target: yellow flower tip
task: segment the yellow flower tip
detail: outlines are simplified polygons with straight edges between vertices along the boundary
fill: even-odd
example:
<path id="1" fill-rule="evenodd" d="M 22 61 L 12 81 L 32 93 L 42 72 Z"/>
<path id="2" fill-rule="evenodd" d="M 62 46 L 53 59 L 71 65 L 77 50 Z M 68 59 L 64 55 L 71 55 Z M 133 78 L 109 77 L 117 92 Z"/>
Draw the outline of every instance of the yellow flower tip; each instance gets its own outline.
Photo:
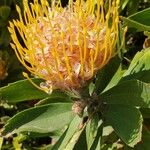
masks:
<path id="1" fill-rule="evenodd" d="M 10 46 L 13 48 L 11 49 L 16 49 L 16 46 L 12 43 L 10 43 Z"/>
<path id="2" fill-rule="evenodd" d="M 51 4 L 51 7 L 46 0 L 40 0 L 39 4 L 37 0 L 34 0 L 34 4 L 28 4 L 27 0 L 23 2 L 24 6 L 24 10 L 21 16 L 21 9 L 17 6 L 16 8 L 19 14 L 19 21 L 10 22 L 9 30 L 11 34 L 12 38 L 14 44 L 10 44 L 15 51 L 18 58 L 23 65 L 34 75 L 45 80 L 45 85 L 38 88 L 43 89 L 46 91 L 51 91 L 56 88 L 67 90 L 80 88 L 84 85 L 86 81 L 92 78 L 94 74 L 108 62 L 115 52 L 114 49 L 117 40 L 118 34 L 118 9 L 119 1 L 112 0 L 109 4 L 108 12 L 109 13 L 105 14 L 104 9 L 104 4 L 103 0 L 97 0 L 95 4 L 92 0 L 88 0 L 85 2 L 82 0 L 77 0 L 74 3 L 73 0 L 69 0 L 69 3 L 67 7 L 63 8 L 60 1 Z M 24 42 L 24 46 L 21 45 L 18 38 L 16 34 L 16 29 Z M 24 73 L 24 76 L 30 80 L 27 74 Z M 109 23 L 111 19 L 111 27 Z"/>
<path id="3" fill-rule="evenodd" d="M 29 82 L 34 86 L 40 90 L 44 91 L 49 94 L 53 93 L 52 92 L 52 86 L 45 85 L 47 84 L 42 82 L 41 82 L 40 86 L 39 86 L 33 82 L 31 78 L 29 77 L 27 73 L 23 72 L 23 76 L 28 79 Z"/>
<path id="4" fill-rule="evenodd" d="M 19 14 L 21 13 L 21 10 L 19 6 L 17 5 L 16 4 L 16 9 Z"/>

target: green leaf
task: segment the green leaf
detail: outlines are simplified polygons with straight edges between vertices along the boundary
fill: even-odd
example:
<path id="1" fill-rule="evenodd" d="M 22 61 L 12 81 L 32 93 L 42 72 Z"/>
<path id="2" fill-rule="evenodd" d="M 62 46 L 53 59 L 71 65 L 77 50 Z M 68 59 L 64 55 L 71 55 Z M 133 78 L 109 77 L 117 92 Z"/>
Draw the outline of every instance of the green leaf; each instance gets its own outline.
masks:
<path id="1" fill-rule="evenodd" d="M 127 150 L 149 150 L 150 144 L 149 145 L 150 138 L 150 134 L 149 130 L 143 127 L 142 134 L 142 141 L 140 142 L 136 145 L 135 146 L 134 148 L 128 147 L 124 148 Z"/>
<path id="2" fill-rule="evenodd" d="M 52 103 L 60 103 L 60 102 L 64 103 L 62 102 L 67 103 L 72 103 L 72 100 L 70 96 L 69 96 L 65 93 L 59 90 L 57 90 L 53 91 L 50 95 L 49 94 L 47 98 L 41 100 L 37 103 L 35 104 L 36 106 L 49 104 Z"/>
<path id="3" fill-rule="evenodd" d="M 135 150 L 143 150 L 141 149 L 145 150 L 149 150 L 150 146 L 150 142 L 149 144 L 150 140 L 150 131 L 148 129 L 144 128 L 143 127 L 142 136 L 142 141 L 135 146 L 134 149 Z"/>
<path id="4" fill-rule="evenodd" d="M 140 23 L 144 23 L 142 24 L 146 25 L 150 27 L 150 21 L 149 23 L 150 15 L 150 8 L 146 8 L 148 9 L 145 9 L 134 14 L 129 17 L 129 18 L 134 20 Z"/>
<path id="5" fill-rule="evenodd" d="M 76 141 L 77 139 L 80 135 L 82 131 L 82 130 L 79 129 L 79 126 L 82 120 L 79 116 L 76 116 L 72 121 L 67 129 L 60 138 L 57 143 L 53 146 L 52 150 L 56 150 L 61 149 L 59 150 L 63 149 L 61 150 L 65 149 L 64 150 L 66 149 L 67 150 L 67 146 L 68 147 L 70 148 L 69 150 L 71 150 L 71 148 L 71 147 L 73 148 L 75 144 L 77 141 Z"/>
<path id="6" fill-rule="evenodd" d="M 74 150 L 87 150 L 87 148 L 86 135 L 85 130 L 84 130 L 78 140 L 73 149 Z"/>
<path id="7" fill-rule="evenodd" d="M 132 15 L 132 14 L 137 12 L 138 10 L 139 5 L 140 1 L 134 0 L 131 1 L 131 0 L 128 2 L 127 9 L 127 11 L 128 15 Z M 123 0 L 123 1 L 124 1 L 125 0 Z"/>
<path id="8" fill-rule="evenodd" d="M 136 13 L 132 15 L 127 18 L 123 17 L 125 27 L 126 26 L 131 27 L 137 29 L 137 31 L 150 31 L 150 20 L 149 22 L 150 18 L 150 8 L 146 8 L 148 9 L 145 9 L 142 11 Z"/>
<path id="9" fill-rule="evenodd" d="M 67 103 L 55 103 L 47 105 L 46 105 L 28 109 L 19 113 L 9 120 L 4 129 L 4 134 L 7 134 L 11 132 L 15 133 L 18 132 L 35 132 L 44 133 L 53 132 L 64 127 L 65 125 L 69 124 L 72 119 L 73 119 L 74 115 L 71 109 L 72 105 L 73 104 Z"/>
<path id="10" fill-rule="evenodd" d="M 98 113 L 97 115 L 96 113 L 90 121 L 89 119 L 89 121 L 86 125 L 86 129 L 84 130 L 83 131 L 77 142 L 74 147 L 73 150 L 100 150 L 101 148 L 102 131 L 103 129 L 103 121 L 99 119 Z"/>
<path id="11" fill-rule="evenodd" d="M 120 65 L 114 76 L 113 76 L 111 80 L 103 91 L 104 92 L 110 89 L 116 85 L 117 85 L 120 80 L 122 77 L 125 71 L 126 70 L 123 70 L 121 65 Z"/>
<path id="12" fill-rule="evenodd" d="M 124 74 L 122 79 L 121 80 L 121 81 L 135 79 L 141 80 L 141 81 L 149 83 L 150 81 L 150 48 L 146 49 L 142 51 L 137 53 L 133 59 L 128 69 Z"/>
<path id="13" fill-rule="evenodd" d="M 29 100 L 41 99 L 45 98 L 49 96 L 48 94 L 40 90 L 35 87 L 27 80 L 21 80 L 13 83 L 7 84 L 9 85 L 1 88 L 0 89 L 0 100 L 5 101 L 9 103 L 19 102 Z M 33 83 L 34 81 L 37 85 L 38 84 L 42 81 L 38 79 L 33 79 Z"/>
<path id="14" fill-rule="evenodd" d="M 117 134 L 115 133 L 114 129 L 110 126 L 105 126 L 103 129 L 103 137 L 102 141 L 103 139 L 102 143 L 103 141 L 103 147 L 102 145 L 103 148 L 102 149 L 106 150 L 108 149 L 117 150 L 113 148 L 117 146 L 117 141 L 119 144 L 119 138 Z"/>
<path id="15" fill-rule="evenodd" d="M 117 70 L 120 64 L 120 60 L 117 55 L 116 57 L 112 58 L 108 64 L 101 70 L 99 72 L 97 75 L 95 83 L 95 89 L 98 94 L 102 92 L 110 81 L 113 76 Z"/>
<path id="16" fill-rule="evenodd" d="M 119 104 L 131 106 L 138 106 L 148 108 L 150 108 L 150 85 L 137 80 L 128 80 L 130 81 L 125 81 L 117 85 L 109 90 L 105 92 L 100 95 L 100 99 L 105 103 L 110 104 Z"/>
<path id="17" fill-rule="evenodd" d="M 102 143 L 102 139 L 103 125 L 102 120 L 99 121 L 99 126 L 97 130 L 97 134 L 93 143 L 91 146 L 90 150 L 100 150 L 101 148 Z"/>
<path id="18" fill-rule="evenodd" d="M 128 0 L 122 0 L 124 1 L 120 1 L 120 9 L 123 10 L 124 10 L 124 9 L 128 3 L 130 1 Z"/>
<path id="19" fill-rule="evenodd" d="M 99 118 L 98 114 L 94 114 L 93 116 L 86 126 L 86 138 L 88 149 L 89 150 L 91 147 L 96 137 L 99 125 Z"/>
<path id="20" fill-rule="evenodd" d="M 9 17 L 11 9 L 9 6 L 1 6 L 0 9 L 0 17 L 5 20 Z"/>
<path id="21" fill-rule="evenodd" d="M 141 141 L 142 123 L 143 121 L 142 116 L 139 110 L 136 108 L 130 106 L 126 107 L 123 105 L 108 105 L 107 111 L 104 114 L 105 118 L 108 123 L 109 124 L 113 127 L 115 131 L 118 135 L 128 146 L 133 147 L 139 142 Z"/>
<path id="22" fill-rule="evenodd" d="M 89 94 L 91 97 L 95 89 L 95 85 L 92 81 L 89 85 Z"/>
<path id="23" fill-rule="evenodd" d="M 150 109 L 148 108 L 141 108 L 140 111 L 141 112 L 144 119 L 146 119 L 150 118 Z"/>
<path id="24" fill-rule="evenodd" d="M 83 130 L 79 130 L 79 128 L 74 134 L 67 145 L 66 144 L 65 150 L 72 150 L 77 142 Z"/>

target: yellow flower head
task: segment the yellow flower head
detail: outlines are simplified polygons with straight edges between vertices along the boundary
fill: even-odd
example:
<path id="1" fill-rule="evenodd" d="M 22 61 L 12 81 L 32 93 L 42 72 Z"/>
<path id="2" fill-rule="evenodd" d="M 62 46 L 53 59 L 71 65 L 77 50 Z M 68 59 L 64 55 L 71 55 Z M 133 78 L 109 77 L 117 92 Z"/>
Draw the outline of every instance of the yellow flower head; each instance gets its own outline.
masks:
<path id="1" fill-rule="evenodd" d="M 34 0 L 34 3 L 28 4 L 27 0 L 23 0 L 24 8 L 23 13 L 17 5 L 17 9 L 19 16 L 19 20 L 13 20 L 10 24 L 9 30 L 11 34 L 12 38 L 14 44 L 11 45 L 21 63 L 34 75 L 45 80 L 46 86 L 44 87 L 51 91 L 54 89 L 77 89 L 83 86 L 85 82 L 92 78 L 95 73 L 107 63 L 110 59 L 116 52 L 114 49 L 118 35 L 118 24 L 119 20 L 118 11 L 119 0 L 109 0 L 107 13 L 104 9 L 104 0 L 85 0 L 77 0 L 74 2 L 70 0 L 68 5 L 64 9 L 61 5 L 60 0 L 54 1 L 49 5 L 47 0 Z M 20 34 L 22 41 L 20 39 L 17 35 Z"/>

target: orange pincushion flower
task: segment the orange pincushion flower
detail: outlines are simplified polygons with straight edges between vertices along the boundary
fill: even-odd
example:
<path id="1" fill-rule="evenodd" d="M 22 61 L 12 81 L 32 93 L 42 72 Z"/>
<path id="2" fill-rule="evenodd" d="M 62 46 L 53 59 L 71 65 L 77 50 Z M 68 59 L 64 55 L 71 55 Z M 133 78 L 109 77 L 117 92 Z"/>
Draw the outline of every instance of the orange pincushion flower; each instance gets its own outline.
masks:
<path id="1" fill-rule="evenodd" d="M 23 17 L 19 7 L 16 8 L 19 14 L 19 20 L 11 22 L 9 28 L 14 44 L 11 44 L 16 53 L 17 56 L 21 63 L 34 75 L 45 80 L 46 86 L 41 88 L 43 88 L 46 90 L 52 91 L 52 89 L 77 89 L 83 86 L 85 82 L 92 78 L 94 74 L 108 62 L 112 56 L 116 53 L 114 49 L 118 35 L 118 21 L 119 23 L 118 9 L 119 1 L 113 0 L 109 0 L 109 6 L 108 11 L 105 15 L 104 10 L 104 4 L 103 0 L 97 0 L 95 4 L 92 0 L 88 0 L 85 2 L 82 0 L 76 0 L 76 2 L 70 0 L 68 6 L 64 8 L 61 6 L 61 2 L 53 3 L 52 2 L 51 7 L 46 0 L 40 0 L 40 4 L 38 0 L 34 0 L 34 3 L 28 4 L 28 0 L 23 0 L 24 6 Z M 24 46 L 20 43 L 16 33 L 16 29 L 18 31 L 24 43 Z"/>

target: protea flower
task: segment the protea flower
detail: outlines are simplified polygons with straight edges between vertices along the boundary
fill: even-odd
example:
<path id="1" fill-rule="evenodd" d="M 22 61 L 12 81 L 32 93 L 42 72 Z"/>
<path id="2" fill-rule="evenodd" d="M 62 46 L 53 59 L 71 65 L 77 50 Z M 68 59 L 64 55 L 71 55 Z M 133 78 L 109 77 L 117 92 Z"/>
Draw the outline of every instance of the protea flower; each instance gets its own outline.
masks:
<path id="1" fill-rule="evenodd" d="M 15 52 L 19 60 L 33 75 L 45 80 L 45 85 L 40 87 L 45 90 L 50 92 L 54 89 L 60 89 L 65 90 L 78 89 L 84 86 L 86 82 L 92 78 L 98 70 L 102 68 L 116 53 L 115 46 L 117 40 L 118 34 L 118 24 L 119 20 L 118 11 L 119 0 L 109 0 L 108 9 L 105 13 L 104 4 L 104 0 L 95 0 L 97 1 L 89 0 L 75 0 L 77 1 L 70 0 L 68 6 L 63 8 L 60 1 L 54 1 L 50 4 L 48 4 L 47 0 L 34 0 L 34 3 L 29 4 L 27 0 L 23 0 L 24 9 L 22 13 L 21 10 L 18 6 L 16 7 L 19 15 L 19 20 L 13 20 L 10 24 L 9 30 L 11 34 L 12 40 L 14 44 L 10 44 L 15 51 Z M 18 32 L 23 40 L 21 41 L 19 36 L 18 38 Z"/>

